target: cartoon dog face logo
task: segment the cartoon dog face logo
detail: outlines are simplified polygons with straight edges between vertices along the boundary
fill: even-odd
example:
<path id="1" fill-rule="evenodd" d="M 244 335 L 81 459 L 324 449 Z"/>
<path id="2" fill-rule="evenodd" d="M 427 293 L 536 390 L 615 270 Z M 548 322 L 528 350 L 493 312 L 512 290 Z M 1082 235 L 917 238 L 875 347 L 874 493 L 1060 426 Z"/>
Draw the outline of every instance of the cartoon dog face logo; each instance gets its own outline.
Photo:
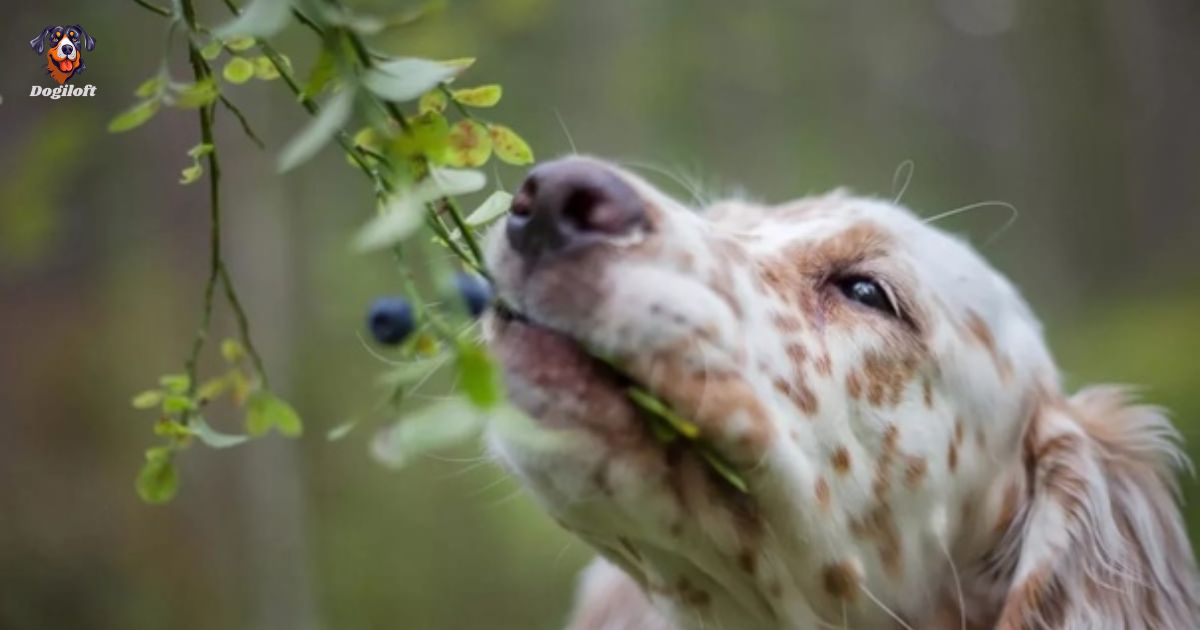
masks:
<path id="1" fill-rule="evenodd" d="M 81 26 L 77 24 L 69 26 L 47 26 L 40 35 L 30 41 L 31 48 L 38 54 L 45 54 L 47 61 L 47 73 L 60 85 L 64 84 L 85 68 L 82 58 L 82 50 L 92 51 L 95 47 L 95 40 L 85 32 Z"/>

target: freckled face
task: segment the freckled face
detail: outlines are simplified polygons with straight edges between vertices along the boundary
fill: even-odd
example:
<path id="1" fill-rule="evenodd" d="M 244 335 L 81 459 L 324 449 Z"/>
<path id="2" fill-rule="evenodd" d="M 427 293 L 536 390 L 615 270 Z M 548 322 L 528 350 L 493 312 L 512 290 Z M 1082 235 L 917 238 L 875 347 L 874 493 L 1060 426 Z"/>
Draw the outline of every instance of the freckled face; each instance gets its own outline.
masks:
<path id="1" fill-rule="evenodd" d="M 1015 366 L 1005 348 L 1037 346 L 1021 356 L 1046 357 L 1036 326 L 1011 287 L 966 247 L 891 204 L 837 194 L 770 208 L 735 202 L 721 203 L 705 214 L 694 214 L 640 180 L 601 162 L 590 163 L 622 178 L 646 204 L 648 221 L 638 232 L 531 266 L 498 231 L 489 241 L 489 259 L 501 295 L 529 318 L 527 323 L 489 322 L 491 343 L 505 366 L 512 400 L 537 419 L 541 440 L 496 433 L 493 446 L 558 519 L 627 571 L 664 607 L 709 623 L 792 627 L 840 621 L 843 609 L 854 626 L 883 621 L 860 591 L 868 590 L 895 611 L 919 601 L 946 576 L 942 549 L 965 537 L 961 506 L 967 497 L 992 494 L 999 463 L 1015 456 L 1022 410 L 1011 392 L 1031 385 L 1050 362 Z M 699 427 L 705 441 L 736 466 L 751 488 L 748 496 L 731 491 L 692 451 L 678 444 L 664 447 L 648 433 L 645 419 L 625 400 L 622 381 L 588 358 L 581 346 L 599 350 Z M 1002 509 L 1002 490 L 983 512 Z"/>

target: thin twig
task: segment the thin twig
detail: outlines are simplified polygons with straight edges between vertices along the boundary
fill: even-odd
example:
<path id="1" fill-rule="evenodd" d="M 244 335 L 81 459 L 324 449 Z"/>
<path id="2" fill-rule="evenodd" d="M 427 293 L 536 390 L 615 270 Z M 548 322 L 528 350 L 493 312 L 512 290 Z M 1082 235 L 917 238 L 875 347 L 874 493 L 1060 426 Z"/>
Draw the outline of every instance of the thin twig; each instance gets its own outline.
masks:
<path id="1" fill-rule="evenodd" d="M 219 98 L 221 103 L 236 117 L 245 135 L 249 138 L 261 149 L 265 149 L 265 145 L 261 139 L 256 134 L 239 108 L 234 105 L 231 100 L 222 94 Z"/>
<path id="2" fill-rule="evenodd" d="M 146 0 L 132 0 L 138 5 L 152 12 L 165 17 L 170 17 L 174 14 L 169 10 L 151 3 Z"/>

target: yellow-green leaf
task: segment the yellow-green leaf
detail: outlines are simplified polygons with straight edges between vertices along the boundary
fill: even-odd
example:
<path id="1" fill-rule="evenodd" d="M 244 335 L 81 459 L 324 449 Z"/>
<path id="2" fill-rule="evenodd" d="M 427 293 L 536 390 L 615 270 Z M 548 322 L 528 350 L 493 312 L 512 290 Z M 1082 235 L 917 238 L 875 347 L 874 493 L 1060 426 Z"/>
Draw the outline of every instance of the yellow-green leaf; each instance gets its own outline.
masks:
<path id="1" fill-rule="evenodd" d="M 446 95 L 440 89 L 436 88 L 427 92 L 419 98 L 418 107 L 419 113 L 424 114 L 432 112 L 440 113 L 445 110 L 448 103 Z"/>
<path id="2" fill-rule="evenodd" d="M 136 409 L 148 409 L 153 408 L 159 405 L 164 397 L 164 393 L 160 390 L 147 390 L 135 395 L 131 400 L 131 405 Z"/>
<path id="3" fill-rule="evenodd" d="M 479 346 L 468 343 L 460 343 L 457 352 L 457 360 L 460 387 L 468 400 L 476 407 L 486 409 L 494 406 L 502 400 L 502 385 L 499 371 L 489 355 Z"/>
<path id="4" fill-rule="evenodd" d="M 225 46 L 231 50 L 237 52 L 245 51 L 254 46 L 256 42 L 253 37 L 245 36 L 238 36 L 227 39 L 225 42 Z"/>
<path id="5" fill-rule="evenodd" d="M 221 342 L 220 351 L 222 356 L 227 363 L 235 363 L 242 359 L 245 355 L 245 351 L 243 346 L 237 339 L 227 338 Z"/>
<path id="6" fill-rule="evenodd" d="M 259 56 L 253 59 L 254 69 L 254 77 L 261 80 L 273 80 L 280 77 L 280 73 L 272 61 L 266 56 Z"/>
<path id="7" fill-rule="evenodd" d="M 201 48 L 200 53 L 203 58 L 210 61 L 215 60 L 220 54 L 223 49 L 223 44 L 219 39 L 214 39 Z"/>
<path id="8" fill-rule="evenodd" d="M 203 173 L 203 168 L 198 162 L 188 167 L 182 169 L 179 183 L 185 185 L 193 183 L 201 177 Z"/>
<path id="9" fill-rule="evenodd" d="M 525 140 L 510 128 L 503 125 L 491 124 L 488 129 L 497 157 L 507 163 L 517 165 L 530 164 L 534 159 L 533 152 Z"/>
<path id="10" fill-rule="evenodd" d="M 492 152 L 493 146 L 493 141 L 486 127 L 478 122 L 468 119 L 464 119 L 453 125 L 447 138 L 447 147 L 445 153 L 445 162 L 449 165 L 459 167 L 475 167 L 486 163 Z"/>
<path id="11" fill-rule="evenodd" d="M 175 105 L 184 108 L 197 108 L 205 106 L 212 103 L 218 97 L 219 93 L 215 83 L 212 79 L 206 79 L 195 83 L 187 85 L 178 92 L 175 98 Z"/>
<path id="12" fill-rule="evenodd" d="M 500 100 L 502 96 L 502 87 L 497 84 L 490 84 L 481 86 L 454 90 L 452 94 L 455 101 L 464 105 L 474 107 L 483 108 L 495 106 Z"/>
<path id="13" fill-rule="evenodd" d="M 141 98 L 149 98 L 158 94 L 164 83 L 164 77 L 161 75 L 157 75 L 144 81 L 135 91 L 135 95 Z"/>
<path id="14" fill-rule="evenodd" d="M 244 57 L 234 56 L 227 61 L 223 68 L 222 73 L 223 78 L 230 83 L 241 84 L 248 81 L 255 75 L 256 67 L 254 63 Z"/>
<path id="15" fill-rule="evenodd" d="M 108 125 L 108 131 L 112 133 L 124 132 L 140 126 L 152 118 L 159 108 L 160 101 L 156 99 L 142 101 L 113 118 Z"/>
<path id="16" fill-rule="evenodd" d="M 302 433 L 302 421 L 292 406 L 268 391 L 261 390 L 251 395 L 248 405 L 246 420 L 247 432 L 253 436 L 263 435 L 273 427 L 281 434 L 288 437 L 296 437 Z"/>
<path id="17" fill-rule="evenodd" d="M 181 394 L 187 391 L 190 386 L 190 378 L 185 374 L 164 374 L 159 379 L 159 383 L 171 393 Z"/>
<path id="18" fill-rule="evenodd" d="M 437 161 L 441 159 L 446 150 L 450 129 L 447 120 L 439 112 L 428 112 L 408 120 L 408 129 L 397 135 L 391 148 L 402 157 L 426 157 Z"/>
<path id="19" fill-rule="evenodd" d="M 229 379 L 225 377 L 217 377 L 209 380 L 205 382 L 197 389 L 196 398 L 203 403 L 213 400 L 222 394 L 230 385 Z"/>
<path id="20" fill-rule="evenodd" d="M 323 48 L 310 73 L 304 87 L 299 97 L 302 100 L 315 97 L 324 91 L 336 74 L 336 59 L 327 49 Z"/>
<path id="21" fill-rule="evenodd" d="M 168 502 L 175 496 L 178 488 L 178 473 L 173 461 L 173 453 L 167 447 L 156 447 L 146 450 L 146 461 L 139 473 L 136 482 L 136 490 L 143 501 L 153 504 L 160 504 Z"/>

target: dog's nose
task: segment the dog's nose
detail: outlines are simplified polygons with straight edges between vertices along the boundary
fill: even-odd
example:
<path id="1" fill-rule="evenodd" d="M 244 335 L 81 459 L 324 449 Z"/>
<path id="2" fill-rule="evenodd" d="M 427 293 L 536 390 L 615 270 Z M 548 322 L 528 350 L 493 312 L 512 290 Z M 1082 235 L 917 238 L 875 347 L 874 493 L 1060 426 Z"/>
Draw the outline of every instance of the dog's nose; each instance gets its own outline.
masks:
<path id="1" fill-rule="evenodd" d="M 72 45 L 68 44 L 67 44 L 62 47 L 63 54 L 68 54 L 68 55 L 72 53 L 74 49 Z"/>
<path id="2" fill-rule="evenodd" d="M 531 171 L 514 197 L 506 227 L 506 234 L 511 246 L 526 259 L 536 259 L 547 254 L 605 241 L 628 234 L 646 223 L 645 204 L 635 190 L 612 170 L 592 160 L 567 158 L 538 166 Z"/>

